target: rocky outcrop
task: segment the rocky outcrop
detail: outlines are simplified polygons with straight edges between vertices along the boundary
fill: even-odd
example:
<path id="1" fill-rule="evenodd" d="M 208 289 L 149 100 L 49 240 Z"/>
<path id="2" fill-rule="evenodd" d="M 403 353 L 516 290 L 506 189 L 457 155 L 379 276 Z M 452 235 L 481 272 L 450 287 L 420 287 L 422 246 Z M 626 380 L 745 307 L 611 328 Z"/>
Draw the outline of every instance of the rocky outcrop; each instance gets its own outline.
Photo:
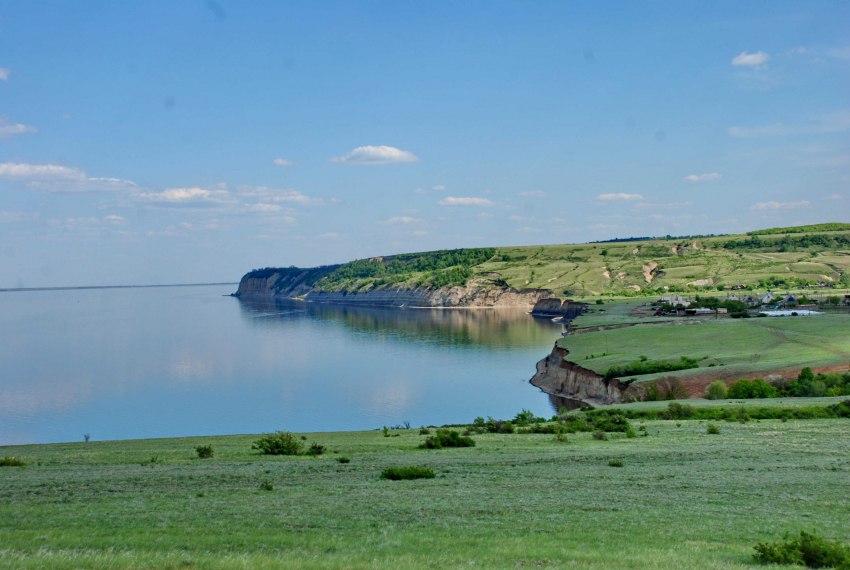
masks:
<path id="1" fill-rule="evenodd" d="M 534 306 L 531 312 L 532 316 L 551 317 L 560 317 L 566 319 L 572 319 L 578 316 L 583 312 L 587 305 L 586 303 L 576 302 L 569 299 L 563 300 L 556 298 L 545 298 L 538 301 Z"/>
<path id="2" fill-rule="evenodd" d="M 550 355 L 537 363 L 537 372 L 529 382 L 550 395 L 573 400 L 577 400 L 592 405 L 606 405 L 620 403 L 628 386 L 616 379 L 606 381 L 602 375 L 565 359 L 569 351 L 556 345 Z"/>
<path id="3" fill-rule="evenodd" d="M 553 296 L 553 291 L 546 289 L 518 289 L 507 286 L 503 281 L 485 276 L 470 280 L 465 286 L 451 286 L 436 288 L 399 285 L 384 286 L 357 292 L 337 291 L 329 292 L 316 289 L 312 286 L 338 266 L 331 266 L 323 268 L 305 269 L 292 268 L 279 270 L 259 270 L 246 274 L 241 281 L 238 291 L 233 295 L 239 297 L 299 297 L 308 302 L 385 307 L 445 307 L 449 308 L 480 307 L 516 307 L 528 310 L 541 300 Z"/>

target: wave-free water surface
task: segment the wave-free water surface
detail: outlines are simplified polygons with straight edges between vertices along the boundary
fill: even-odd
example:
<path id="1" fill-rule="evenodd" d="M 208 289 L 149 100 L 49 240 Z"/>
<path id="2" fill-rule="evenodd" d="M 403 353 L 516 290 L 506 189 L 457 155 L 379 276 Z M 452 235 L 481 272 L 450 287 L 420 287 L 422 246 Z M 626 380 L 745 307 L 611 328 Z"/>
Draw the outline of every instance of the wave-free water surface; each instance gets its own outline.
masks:
<path id="1" fill-rule="evenodd" d="M 524 407 L 541 416 L 554 413 L 549 397 L 528 383 L 537 361 L 547 355 L 564 326 L 511 309 L 428 310 L 420 309 L 375 309 L 311 304 L 288 300 L 243 300 L 225 296 L 235 289 L 234 285 L 190 287 L 12 292 L 0 293 L 0 445 L 78 441 L 88 432 L 93 440 L 254 433 L 278 430 L 323 431 L 372 429 L 409 422 L 413 426 L 470 422 L 477 416 L 511 418 Z"/>

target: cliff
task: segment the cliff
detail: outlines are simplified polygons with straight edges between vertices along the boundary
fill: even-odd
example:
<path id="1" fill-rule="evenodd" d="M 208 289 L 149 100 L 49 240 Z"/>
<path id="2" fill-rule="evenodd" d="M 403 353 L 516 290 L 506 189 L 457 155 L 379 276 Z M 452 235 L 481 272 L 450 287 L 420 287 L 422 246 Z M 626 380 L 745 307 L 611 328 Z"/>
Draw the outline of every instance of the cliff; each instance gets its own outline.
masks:
<path id="1" fill-rule="evenodd" d="M 323 268 L 307 269 L 296 268 L 252 271 L 243 277 L 234 296 L 241 297 L 298 297 L 310 302 L 336 304 L 389 307 L 447 307 L 452 308 L 475 307 L 516 307 L 530 309 L 541 300 L 552 296 L 552 291 L 547 289 L 518 289 L 506 286 L 504 282 L 491 276 L 471 279 L 463 286 L 455 285 L 439 287 L 411 286 L 405 284 L 383 285 L 364 291 L 324 291 L 313 286 L 340 266 L 328 266 Z"/>
<path id="2" fill-rule="evenodd" d="M 537 363 L 537 372 L 529 382 L 550 395 L 573 400 L 578 400 L 593 405 L 607 405 L 621 402 L 628 386 L 616 379 L 606 381 L 600 374 L 564 359 L 569 353 L 568 349 L 561 348 L 556 345 L 550 355 Z"/>
<path id="3" fill-rule="evenodd" d="M 588 303 L 575 302 L 569 299 L 563 300 L 556 298 L 545 298 L 538 301 L 534 306 L 531 312 L 532 316 L 549 317 L 555 318 L 558 317 L 569 320 L 579 316 L 584 310 Z"/>

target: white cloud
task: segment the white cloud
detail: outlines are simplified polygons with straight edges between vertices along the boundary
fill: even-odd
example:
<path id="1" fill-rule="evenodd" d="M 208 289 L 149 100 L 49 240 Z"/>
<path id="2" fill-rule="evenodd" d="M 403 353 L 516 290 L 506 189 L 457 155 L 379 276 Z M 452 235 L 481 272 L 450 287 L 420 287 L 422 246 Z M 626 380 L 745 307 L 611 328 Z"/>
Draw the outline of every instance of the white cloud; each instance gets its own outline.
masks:
<path id="1" fill-rule="evenodd" d="M 124 217 L 115 215 L 108 215 L 103 218 L 104 223 L 115 225 L 126 225 L 127 221 Z"/>
<path id="2" fill-rule="evenodd" d="M 404 216 L 399 217 L 393 217 L 381 223 L 388 224 L 402 223 L 404 224 L 421 222 L 422 220 L 410 217 Z"/>
<path id="3" fill-rule="evenodd" d="M 798 46 L 800 47 L 794 48 L 792 49 L 787 52 L 788 55 L 797 54 L 804 54 L 809 52 L 810 50 L 803 46 Z"/>
<path id="4" fill-rule="evenodd" d="M 418 231 L 414 231 L 413 234 L 415 236 L 423 236 L 428 234 L 428 232 L 423 230 L 416 230 Z"/>
<path id="5" fill-rule="evenodd" d="M 282 207 L 276 204 L 259 203 L 251 205 L 246 204 L 250 212 L 271 213 L 276 213 L 281 211 Z"/>
<path id="6" fill-rule="evenodd" d="M 841 200 L 844 198 L 840 195 L 838 194 L 834 194 L 826 198 L 826 200 Z"/>
<path id="7" fill-rule="evenodd" d="M 477 214 L 477 217 L 480 219 L 488 219 L 493 217 L 493 215 L 489 213 L 482 213 L 484 212 Z"/>
<path id="8" fill-rule="evenodd" d="M 757 203 L 750 207 L 750 210 L 778 210 L 801 209 L 810 208 L 812 204 L 808 201 L 804 201 L 780 203 L 775 201 L 768 201 L 770 202 Z"/>
<path id="9" fill-rule="evenodd" d="M 283 167 L 288 166 L 298 166 L 300 165 L 296 162 L 291 161 L 280 158 L 278 158 L 273 161 L 274 165 Z"/>
<path id="10" fill-rule="evenodd" d="M 513 215 L 509 217 L 509 220 L 514 221 L 525 221 L 526 219 L 526 217 L 522 216 Z"/>
<path id="11" fill-rule="evenodd" d="M 7 81 L 9 76 L 13 71 L 13 70 L 6 68 L 4 68 L 0 67 L 0 80 Z"/>
<path id="12" fill-rule="evenodd" d="M 639 210 L 651 209 L 655 210 L 662 209 L 680 209 L 694 206 L 692 202 L 672 202 L 670 203 L 639 203 L 635 204 L 634 209 Z"/>
<path id="13" fill-rule="evenodd" d="M 733 59 L 731 63 L 734 66 L 744 66 L 755 67 L 760 66 L 767 62 L 770 58 L 769 54 L 761 51 L 751 54 L 750 55 L 745 51 Z"/>
<path id="14" fill-rule="evenodd" d="M 716 173 L 710 173 L 698 175 L 693 174 L 687 176 L 682 179 L 684 180 L 693 182 L 713 180 L 717 179 L 722 177 L 722 175 L 715 172 Z"/>
<path id="15" fill-rule="evenodd" d="M 492 206 L 495 204 L 488 199 L 473 197 L 446 197 L 438 202 L 439 205 L 444 206 L 469 206 L 467 205 L 476 206 Z"/>
<path id="16" fill-rule="evenodd" d="M 51 164 L 39 165 L 9 162 L 0 164 L 0 179 L 6 179 L 26 182 L 28 187 L 32 189 L 47 192 L 115 191 L 136 186 L 132 181 L 113 178 L 88 177 L 85 172 L 77 168 Z"/>
<path id="17" fill-rule="evenodd" d="M 544 197 L 548 196 L 548 194 L 542 191 L 523 191 L 525 192 L 521 192 L 517 195 L 521 196 L 528 197 Z"/>
<path id="18" fill-rule="evenodd" d="M 427 190 L 421 188 L 417 188 L 414 192 L 416 194 L 427 194 Z"/>
<path id="19" fill-rule="evenodd" d="M 597 200 L 606 201 L 625 200 L 623 201 L 642 200 L 645 198 L 639 194 L 615 193 L 611 193 L 609 194 L 601 194 L 596 197 Z"/>
<path id="20" fill-rule="evenodd" d="M 12 122 L 8 116 L 2 115 L 0 118 L 0 139 L 8 138 L 14 135 L 28 133 L 37 133 L 38 129 L 32 126 Z"/>
<path id="21" fill-rule="evenodd" d="M 174 237 L 185 236 L 186 232 L 179 230 L 173 226 L 169 226 L 164 230 L 157 232 L 153 231 L 149 231 L 144 235 L 155 237 Z"/>
<path id="22" fill-rule="evenodd" d="M 409 163 L 421 160 L 411 152 L 401 150 L 397 148 L 388 146 L 362 146 L 355 149 L 345 155 L 332 158 L 332 162 L 354 165 L 377 165 L 397 163 Z"/>
<path id="23" fill-rule="evenodd" d="M 0 166 L 0 178 L 23 180 L 37 179 L 42 180 L 46 179 L 83 180 L 87 178 L 85 173 L 79 169 L 50 164 L 44 165 L 37 165 L 21 163 L 2 163 Z"/>
<path id="24" fill-rule="evenodd" d="M 541 233 L 543 230 L 541 228 L 533 227 L 524 227 L 519 230 L 520 231 L 528 233 Z"/>
<path id="25" fill-rule="evenodd" d="M 820 134 L 845 131 L 850 128 L 850 110 L 846 109 L 840 111 L 813 116 L 811 125 L 787 125 L 780 123 L 753 128 L 733 126 L 728 129 L 729 134 L 737 138 L 752 138 L 770 136 L 809 134 Z"/>
<path id="26" fill-rule="evenodd" d="M 153 202 L 175 204 L 194 204 L 207 202 L 222 203 L 229 194 L 226 190 L 210 190 L 197 187 L 191 188 L 177 188 L 167 189 L 161 192 L 139 193 L 136 196 L 144 200 Z"/>
<path id="27" fill-rule="evenodd" d="M 318 237 L 330 238 L 334 238 L 338 237 L 338 234 L 331 232 L 327 232 L 322 234 Z"/>
<path id="28" fill-rule="evenodd" d="M 312 198 L 292 189 L 275 189 L 262 186 L 257 186 L 241 185 L 237 187 L 237 191 L 241 196 L 250 197 L 260 197 L 263 201 L 284 202 L 292 202 L 304 205 L 311 204 L 322 203 L 321 199 Z"/>
<path id="29" fill-rule="evenodd" d="M 446 186 L 442 185 L 437 185 L 432 187 L 432 190 L 439 191 L 441 191 L 446 190 Z"/>

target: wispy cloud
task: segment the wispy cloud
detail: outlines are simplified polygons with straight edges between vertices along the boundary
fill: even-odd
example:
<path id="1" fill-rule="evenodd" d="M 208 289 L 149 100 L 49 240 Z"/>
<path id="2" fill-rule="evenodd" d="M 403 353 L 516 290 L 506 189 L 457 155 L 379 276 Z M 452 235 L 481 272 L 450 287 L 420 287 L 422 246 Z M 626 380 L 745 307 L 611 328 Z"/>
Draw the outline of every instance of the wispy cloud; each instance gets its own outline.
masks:
<path id="1" fill-rule="evenodd" d="M 239 185 L 236 190 L 240 196 L 247 197 L 257 197 L 266 202 L 290 202 L 302 205 L 319 204 L 324 200 L 307 196 L 293 189 L 278 189 L 261 186 Z"/>
<path id="2" fill-rule="evenodd" d="M 657 203 L 645 203 L 641 202 L 634 205 L 634 210 L 646 210 L 650 209 L 655 210 L 663 209 L 667 210 L 672 209 L 681 209 L 694 206 L 692 202 L 679 202 Z"/>
<path id="3" fill-rule="evenodd" d="M 283 167 L 290 166 L 299 166 L 299 163 L 280 158 L 278 158 L 273 161 L 274 165 Z"/>
<path id="4" fill-rule="evenodd" d="M 517 195 L 527 197 L 544 197 L 548 196 L 548 194 L 542 191 L 523 191 L 525 192 L 521 192 Z"/>
<path id="5" fill-rule="evenodd" d="M 246 206 L 250 212 L 269 213 L 279 213 L 282 209 L 281 205 L 276 204 L 260 203 L 254 204 L 246 204 Z"/>
<path id="6" fill-rule="evenodd" d="M 842 47 L 832 48 L 826 51 L 826 55 L 836 58 L 846 60 L 850 60 L 850 46 L 846 46 Z"/>
<path id="7" fill-rule="evenodd" d="M 32 221 L 39 218 L 40 213 L 36 212 L 18 212 L 0 211 L 0 223 L 9 222 L 19 222 Z"/>
<path id="8" fill-rule="evenodd" d="M 7 81 L 9 76 L 13 71 L 13 70 L 6 68 L 4 68 L 0 67 L 0 80 Z"/>
<path id="9" fill-rule="evenodd" d="M 834 194 L 826 198 L 826 200 L 842 200 L 843 198 L 844 197 L 838 194 Z"/>
<path id="10" fill-rule="evenodd" d="M 845 109 L 838 112 L 823 114 L 812 117 L 812 123 L 805 125 L 788 125 L 781 123 L 776 123 L 769 125 L 751 128 L 734 126 L 728 129 L 729 134 L 737 138 L 754 138 L 761 137 L 806 134 L 820 134 L 845 131 L 850 128 L 850 110 Z"/>
<path id="11" fill-rule="evenodd" d="M 415 236 L 423 236 L 428 234 L 428 232 L 423 230 L 416 230 L 418 231 L 414 231 L 413 234 Z"/>
<path id="12" fill-rule="evenodd" d="M 8 138 L 14 135 L 28 133 L 37 133 L 38 129 L 32 126 L 26 125 L 19 123 L 15 123 L 6 115 L 2 115 L 0 118 L 0 139 Z"/>
<path id="13" fill-rule="evenodd" d="M 180 205 L 187 204 L 193 205 L 214 204 L 219 204 L 224 203 L 230 194 L 225 190 L 212 190 L 195 187 L 190 188 L 173 188 L 158 192 L 141 193 L 134 195 L 138 198 L 144 201 L 159 203 Z"/>
<path id="14" fill-rule="evenodd" d="M 446 197 L 438 202 L 439 205 L 444 206 L 492 206 L 495 204 L 488 199 L 473 197 Z"/>
<path id="15" fill-rule="evenodd" d="M 509 220 L 514 221 L 525 221 L 526 219 L 526 217 L 522 216 L 513 215 L 509 217 Z"/>
<path id="16" fill-rule="evenodd" d="M 438 191 L 442 191 L 446 190 L 446 186 L 442 185 L 437 185 L 432 187 L 432 190 Z"/>
<path id="17" fill-rule="evenodd" d="M 114 191 L 136 187 L 135 182 L 115 178 L 93 177 L 88 177 L 85 172 L 77 168 L 48 164 L 10 163 L 0 163 L 0 179 L 5 179 L 26 182 L 28 187 L 32 189 L 47 192 L 75 192 L 98 191 Z"/>
<path id="18" fill-rule="evenodd" d="M 731 63 L 734 66 L 743 66 L 754 67 L 761 66 L 767 62 L 770 58 L 769 54 L 761 51 L 751 54 L 749 54 L 745 51 L 734 58 Z"/>
<path id="19" fill-rule="evenodd" d="M 319 237 L 328 238 L 334 238 L 339 237 L 338 234 L 331 232 L 325 232 L 327 233 L 320 234 Z"/>
<path id="20" fill-rule="evenodd" d="M 493 217 L 493 214 L 483 212 L 476 215 L 479 219 L 488 219 Z"/>
<path id="21" fill-rule="evenodd" d="M 609 193 L 607 194 L 601 194 L 596 197 L 596 200 L 605 201 L 625 201 L 642 200 L 645 198 L 639 194 L 617 193 Z"/>
<path id="22" fill-rule="evenodd" d="M 757 203 L 750 207 L 750 210 L 760 211 L 761 210 L 782 210 L 803 209 L 810 208 L 811 204 L 809 201 L 783 202 L 770 201 L 768 202 Z"/>
<path id="23" fill-rule="evenodd" d="M 698 175 L 694 174 L 684 177 L 683 180 L 694 182 L 714 180 L 722 177 L 722 175 L 715 172 L 716 173 L 710 173 Z"/>
<path id="24" fill-rule="evenodd" d="M 388 224 L 395 224 L 400 223 L 404 224 L 415 223 L 421 222 L 422 220 L 411 217 L 403 216 L 398 217 L 393 217 L 381 223 Z"/>
<path id="25" fill-rule="evenodd" d="M 345 155 L 332 158 L 331 162 L 353 165 L 379 165 L 397 163 L 411 163 L 421 160 L 411 152 L 388 146 L 362 146 L 355 149 Z"/>

